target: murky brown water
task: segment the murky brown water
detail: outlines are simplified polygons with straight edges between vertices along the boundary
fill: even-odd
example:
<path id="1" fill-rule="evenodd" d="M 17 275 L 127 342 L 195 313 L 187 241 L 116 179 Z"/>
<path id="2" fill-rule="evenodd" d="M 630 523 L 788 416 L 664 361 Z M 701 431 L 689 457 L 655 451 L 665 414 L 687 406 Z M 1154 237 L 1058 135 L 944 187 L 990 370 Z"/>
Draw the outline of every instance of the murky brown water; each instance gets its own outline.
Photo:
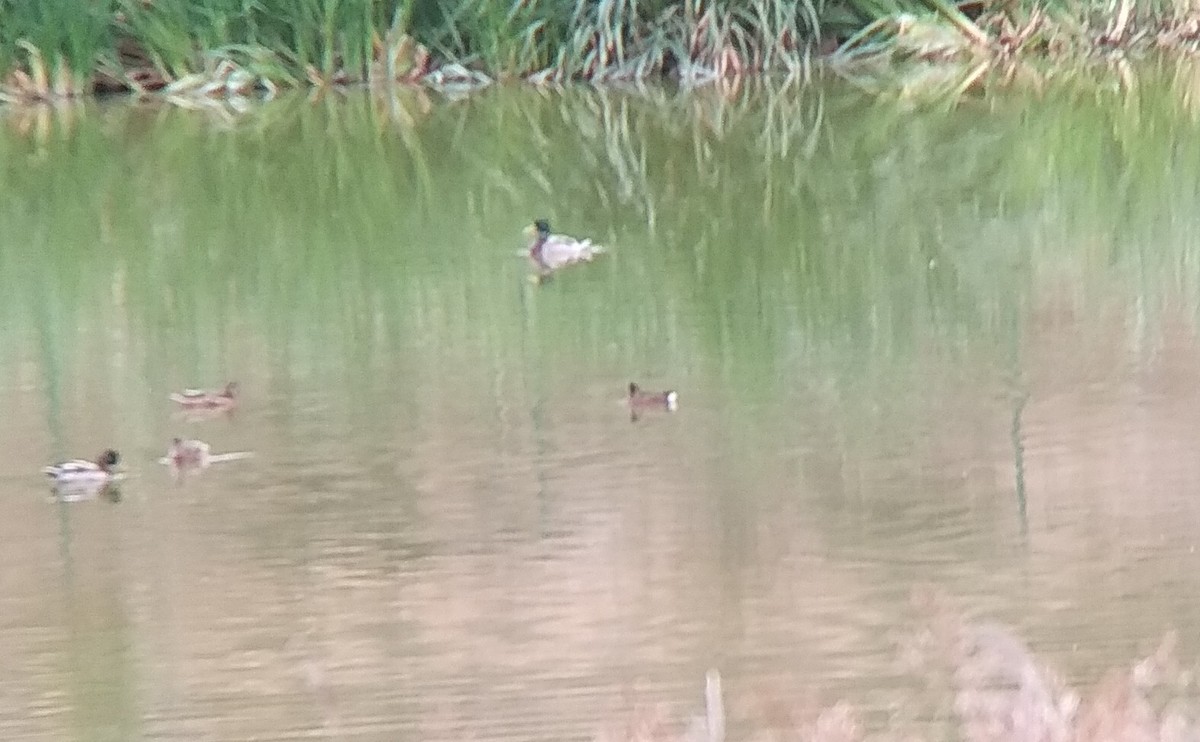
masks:
<path id="1" fill-rule="evenodd" d="M 1183 656 L 1196 656 L 1200 458 L 1200 346 L 1197 341 L 1195 169 L 1169 183 L 1129 175 L 1142 160 L 1071 151 L 1083 165 L 992 169 L 993 150 L 971 134 L 973 112 L 919 115 L 877 142 L 858 98 L 830 93 L 804 161 L 828 182 L 808 182 L 776 139 L 753 139 L 760 101 L 725 109 L 726 123 L 635 99 L 502 94 L 459 106 L 435 106 L 402 124 L 364 99 L 326 103 L 224 131 L 190 112 L 92 110 L 44 139 L 10 130 L 5 158 L 24 167 L 0 216 L 2 301 L 0 518 L 0 736 L 6 739 L 586 739 L 637 704 L 665 703 L 679 716 L 699 708 L 707 668 L 721 669 L 734 739 L 740 714 L 768 695 L 851 701 L 874 730 L 908 724 L 919 682 L 897 664 L 897 642 L 913 630 L 912 588 L 942 586 L 971 614 L 1004 621 L 1073 683 L 1090 684 L 1109 666 L 1137 659 L 1169 626 L 1181 630 Z M 534 288 L 513 255 L 521 225 L 541 214 L 614 245 L 611 257 Z M 49 503 L 37 469 L 58 456 L 89 454 L 117 446 L 129 472 L 121 502 Z M 245 400 L 233 416 L 197 423 L 176 418 L 166 397 L 175 388 L 239 379 Z M 254 451 L 180 482 L 156 462 L 172 435 L 202 437 L 217 451 Z M 988 127 L 1022 139 L 1105 116 L 1099 102 L 1083 113 L 990 114 Z M 681 410 L 631 421 L 621 396 L 629 379 L 679 389 Z M 958 182 L 978 182 L 978 197 L 943 200 L 948 180 L 920 169 L 935 154 L 960 161 Z M 1153 205 L 1138 219 L 1113 216 L 1128 192 L 1107 184 L 1122 171 Z"/>

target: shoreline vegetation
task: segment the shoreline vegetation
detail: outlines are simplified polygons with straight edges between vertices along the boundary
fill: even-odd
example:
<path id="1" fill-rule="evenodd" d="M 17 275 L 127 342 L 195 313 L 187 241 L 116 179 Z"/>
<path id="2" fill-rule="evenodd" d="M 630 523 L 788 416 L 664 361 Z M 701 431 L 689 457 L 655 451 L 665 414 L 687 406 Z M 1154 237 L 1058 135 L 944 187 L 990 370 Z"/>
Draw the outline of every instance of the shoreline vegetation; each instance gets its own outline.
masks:
<path id="1" fill-rule="evenodd" d="M 990 73 L 1000 72 L 1007 81 L 1032 62 L 1062 63 L 1129 54 L 1167 53 L 1194 54 L 1200 49 L 1200 9 L 1188 0 L 1111 0 L 1076 4 L 1053 0 L 1031 3 L 1018 0 L 549 0 L 133 0 L 0 2 L 0 103 L 21 104 L 103 94 L 152 94 L 179 98 L 271 95 L 284 88 L 404 84 L 467 92 L 496 82 L 625 84 L 668 80 L 687 87 L 761 77 L 807 80 L 824 68 L 849 76 L 878 77 L 910 62 L 944 64 L 968 70 L 958 88 L 964 91 Z"/>
<path id="2" fill-rule="evenodd" d="M 702 709 L 681 719 L 662 705 L 637 704 L 594 735 L 594 742 L 771 742 L 865 742 L 871 740 L 961 739 L 965 742 L 1105 742 L 1144 740 L 1179 742 L 1195 739 L 1200 730 L 1196 709 L 1195 666 L 1180 660 L 1177 633 L 1167 629 L 1155 650 L 1128 665 L 1112 667 L 1088 687 L 1074 689 L 1009 628 L 996 622 L 971 620 L 944 592 L 919 587 L 912 596 L 917 619 L 916 632 L 901 641 L 899 667 L 919 680 L 905 710 L 893 710 L 884 732 L 869 731 L 860 713 L 845 699 L 830 705 L 815 690 L 799 691 L 766 685 L 739 692 L 736 687 L 723 689 L 717 670 L 708 671 Z"/>

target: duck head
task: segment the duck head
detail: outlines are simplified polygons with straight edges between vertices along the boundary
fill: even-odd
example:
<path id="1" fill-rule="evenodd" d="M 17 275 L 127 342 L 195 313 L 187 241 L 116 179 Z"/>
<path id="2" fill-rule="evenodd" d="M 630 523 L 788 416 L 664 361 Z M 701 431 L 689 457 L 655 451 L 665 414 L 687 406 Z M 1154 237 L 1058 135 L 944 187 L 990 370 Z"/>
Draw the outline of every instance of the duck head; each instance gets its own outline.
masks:
<path id="1" fill-rule="evenodd" d="M 221 395 L 232 399 L 237 395 L 238 389 L 238 383 L 235 381 L 229 381 L 226 385 Z"/>
<path id="2" fill-rule="evenodd" d="M 550 236 L 550 227 L 547 220 L 538 218 L 533 224 L 526 228 L 525 232 L 532 242 L 529 248 L 529 257 L 541 265 L 542 250 L 547 241 Z"/>
<path id="3" fill-rule="evenodd" d="M 539 244 L 546 240 L 551 234 L 549 222 L 543 218 L 538 218 L 531 224 L 524 228 L 523 233 L 529 238 L 535 240 L 535 244 Z"/>
<path id="4" fill-rule="evenodd" d="M 111 449 L 106 449 L 99 457 L 96 462 L 100 469 L 107 472 L 112 471 L 118 465 L 120 457 L 118 451 Z"/>

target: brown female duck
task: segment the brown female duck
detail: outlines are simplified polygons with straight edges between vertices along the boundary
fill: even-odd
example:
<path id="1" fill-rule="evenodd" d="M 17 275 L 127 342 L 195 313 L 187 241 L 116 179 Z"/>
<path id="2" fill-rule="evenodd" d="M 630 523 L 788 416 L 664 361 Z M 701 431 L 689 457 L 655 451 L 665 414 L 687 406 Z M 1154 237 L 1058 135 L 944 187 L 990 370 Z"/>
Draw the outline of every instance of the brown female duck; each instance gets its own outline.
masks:
<path id="1" fill-rule="evenodd" d="M 238 385 L 236 381 L 229 381 L 222 390 L 185 389 L 180 392 L 172 393 L 169 398 L 184 409 L 195 410 L 227 410 L 233 408 L 237 403 Z"/>

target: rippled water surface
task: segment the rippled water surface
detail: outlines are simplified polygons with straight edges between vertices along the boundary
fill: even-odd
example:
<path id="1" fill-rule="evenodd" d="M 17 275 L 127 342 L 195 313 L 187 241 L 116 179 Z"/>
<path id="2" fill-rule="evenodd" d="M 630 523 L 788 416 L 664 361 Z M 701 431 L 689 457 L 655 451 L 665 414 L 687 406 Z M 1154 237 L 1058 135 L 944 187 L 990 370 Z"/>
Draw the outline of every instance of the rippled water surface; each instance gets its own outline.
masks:
<path id="1" fill-rule="evenodd" d="M 968 614 L 1003 621 L 1075 684 L 1143 654 L 1169 626 L 1180 630 L 1182 655 L 1198 653 L 1200 409 L 1200 144 L 1200 125 L 1168 79 L 1131 97 L 1086 88 L 915 111 L 839 88 L 684 96 L 500 90 L 455 103 L 408 93 L 280 100 L 241 114 L 125 104 L 3 113 L 0 150 L 0 497 L 8 513 L 0 522 L 0 735 L 7 739 L 586 739 L 636 705 L 663 703 L 679 717 L 700 707 L 706 669 L 720 669 L 733 732 L 759 696 L 795 693 L 851 702 L 872 730 L 904 722 L 917 679 L 897 663 L 897 643 L 913 630 L 912 589 L 942 587 Z M 118 502 L 51 503 L 38 471 L 46 461 L 120 448 L 128 474 Z M 527 280 L 520 230 L 537 216 L 611 246 L 611 254 L 538 287 Z M 173 415 L 170 391 L 238 379 L 244 399 L 233 415 L 195 422 Z M 173 435 L 204 438 L 217 452 L 254 452 L 179 481 L 157 462 Z M 680 410 L 631 418 L 622 397 L 629 380 L 680 392 Z"/>

